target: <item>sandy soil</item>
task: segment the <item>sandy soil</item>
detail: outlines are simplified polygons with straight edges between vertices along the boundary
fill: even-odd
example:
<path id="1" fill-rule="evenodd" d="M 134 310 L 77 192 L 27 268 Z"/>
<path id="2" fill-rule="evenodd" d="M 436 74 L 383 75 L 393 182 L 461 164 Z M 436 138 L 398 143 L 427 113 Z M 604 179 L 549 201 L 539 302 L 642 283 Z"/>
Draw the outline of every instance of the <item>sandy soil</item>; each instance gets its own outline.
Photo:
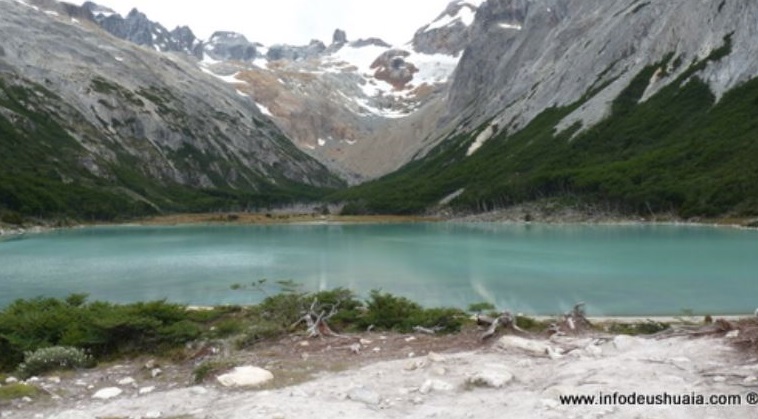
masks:
<path id="1" fill-rule="evenodd" d="M 188 374 L 200 360 L 196 358 L 164 367 L 156 378 L 144 367 L 145 359 L 57 377 L 43 377 L 37 382 L 57 396 L 29 402 L 14 402 L 0 408 L 0 418 L 82 419 L 87 418 L 149 418 L 200 419 L 341 417 L 352 418 L 698 418 L 757 418 L 758 406 L 748 405 L 748 394 L 758 390 L 758 358 L 754 348 L 736 347 L 735 342 L 753 341 L 755 335 L 719 334 L 649 338 L 607 335 L 595 333 L 566 337 L 531 336 L 527 339 L 507 336 L 483 343 L 477 339 L 480 332 L 474 329 L 449 337 L 370 333 L 341 338 L 310 339 L 293 336 L 240 353 L 226 354 L 223 347 L 213 356 L 233 361 L 234 365 L 255 365 L 272 371 L 275 379 L 259 388 L 227 389 L 211 377 L 201 384 L 193 384 Z M 560 396 L 612 394 L 616 391 L 621 395 L 675 395 L 704 396 L 706 404 L 713 395 L 735 395 L 741 397 L 740 405 L 656 405 L 561 405 Z M 92 394 L 104 387 L 120 387 L 124 393 L 109 400 L 92 400 Z M 357 343 L 361 349 L 357 354 L 349 349 Z"/>

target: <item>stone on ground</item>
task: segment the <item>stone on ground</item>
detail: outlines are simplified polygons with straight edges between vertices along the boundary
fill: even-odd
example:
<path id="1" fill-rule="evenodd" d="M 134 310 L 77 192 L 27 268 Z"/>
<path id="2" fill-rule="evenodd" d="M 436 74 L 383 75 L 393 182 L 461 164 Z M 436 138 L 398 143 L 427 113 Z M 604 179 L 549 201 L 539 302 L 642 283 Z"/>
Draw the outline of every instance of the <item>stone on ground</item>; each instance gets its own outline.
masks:
<path id="1" fill-rule="evenodd" d="M 243 366 L 241 367 L 236 367 L 232 372 L 218 376 L 217 379 L 224 387 L 254 387 L 266 383 L 274 378 L 273 374 L 269 371 L 255 366 Z"/>

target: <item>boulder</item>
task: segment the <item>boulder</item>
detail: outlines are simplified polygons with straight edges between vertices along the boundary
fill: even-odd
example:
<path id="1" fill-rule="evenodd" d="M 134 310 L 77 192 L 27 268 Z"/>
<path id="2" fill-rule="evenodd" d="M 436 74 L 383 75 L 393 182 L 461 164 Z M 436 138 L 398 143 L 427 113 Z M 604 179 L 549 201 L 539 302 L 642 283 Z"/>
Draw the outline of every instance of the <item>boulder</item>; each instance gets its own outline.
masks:
<path id="1" fill-rule="evenodd" d="M 253 387 L 261 385 L 273 379 L 274 377 L 270 371 L 254 366 L 243 366 L 241 367 L 236 367 L 232 372 L 218 376 L 217 379 L 224 387 Z"/>
<path id="2" fill-rule="evenodd" d="M 122 394 L 123 390 L 119 388 L 115 387 L 110 387 L 101 389 L 95 393 L 91 398 L 96 399 L 107 400 L 116 397 Z"/>

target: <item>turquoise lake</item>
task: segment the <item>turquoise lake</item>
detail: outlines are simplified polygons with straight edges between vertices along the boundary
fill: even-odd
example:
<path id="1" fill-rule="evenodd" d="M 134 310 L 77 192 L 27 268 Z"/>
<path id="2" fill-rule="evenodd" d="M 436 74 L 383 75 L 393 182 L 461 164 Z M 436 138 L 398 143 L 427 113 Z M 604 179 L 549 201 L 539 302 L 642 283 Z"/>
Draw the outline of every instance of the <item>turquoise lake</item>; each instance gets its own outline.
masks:
<path id="1" fill-rule="evenodd" d="M 161 299 L 196 305 L 257 303 L 263 295 L 250 289 L 233 291 L 232 284 L 247 284 L 266 277 L 271 282 L 288 278 L 311 290 L 346 287 L 364 296 L 373 288 L 408 297 L 428 306 L 467 306 L 471 303 L 485 301 L 526 314 L 555 314 L 568 310 L 575 302 L 584 301 L 592 315 L 675 315 L 689 309 L 697 313 L 732 314 L 751 313 L 758 305 L 758 231 L 723 228 L 653 225 L 541 225 L 428 223 L 416 224 L 362 225 L 188 226 L 168 227 L 119 226 L 63 230 L 0 241 L 0 308 L 18 298 L 89 293 L 91 298 L 120 302 Z"/>

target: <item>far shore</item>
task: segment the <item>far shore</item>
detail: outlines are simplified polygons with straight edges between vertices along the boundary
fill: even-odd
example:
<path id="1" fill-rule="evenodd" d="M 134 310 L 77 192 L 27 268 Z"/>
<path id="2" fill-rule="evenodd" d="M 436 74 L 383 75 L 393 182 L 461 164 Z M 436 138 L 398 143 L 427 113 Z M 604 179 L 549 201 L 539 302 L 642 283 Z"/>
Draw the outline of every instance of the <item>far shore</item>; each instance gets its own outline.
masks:
<path id="1" fill-rule="evenodd" d="M 551 211 L 531 205 L 521 205 L 502 210 L 467 215 L 461 214 L 440 213 L 428 215 L 341 215 L 275 211 L 264 212 L 177 213 L 110 222 L 81 222 L 69 225 L 55 225 L 43 222 L 36 224 L 20 226 L 0 224 L 0 237 L 44 232 L 61 229 L 101 226 L 123 226 L 128 225 L 151 226 L 210 225 L 292 225 L 349 224 L 431 223 L 436 222 L 556 225 L 562 224 L 577 225 L 674 225 L 758 229 L 758 217 L 730 217 L 683 219 L 670 215 L 663 215 L 652 217 L 632 216 L 586 210 L 566 209 Z"/>

